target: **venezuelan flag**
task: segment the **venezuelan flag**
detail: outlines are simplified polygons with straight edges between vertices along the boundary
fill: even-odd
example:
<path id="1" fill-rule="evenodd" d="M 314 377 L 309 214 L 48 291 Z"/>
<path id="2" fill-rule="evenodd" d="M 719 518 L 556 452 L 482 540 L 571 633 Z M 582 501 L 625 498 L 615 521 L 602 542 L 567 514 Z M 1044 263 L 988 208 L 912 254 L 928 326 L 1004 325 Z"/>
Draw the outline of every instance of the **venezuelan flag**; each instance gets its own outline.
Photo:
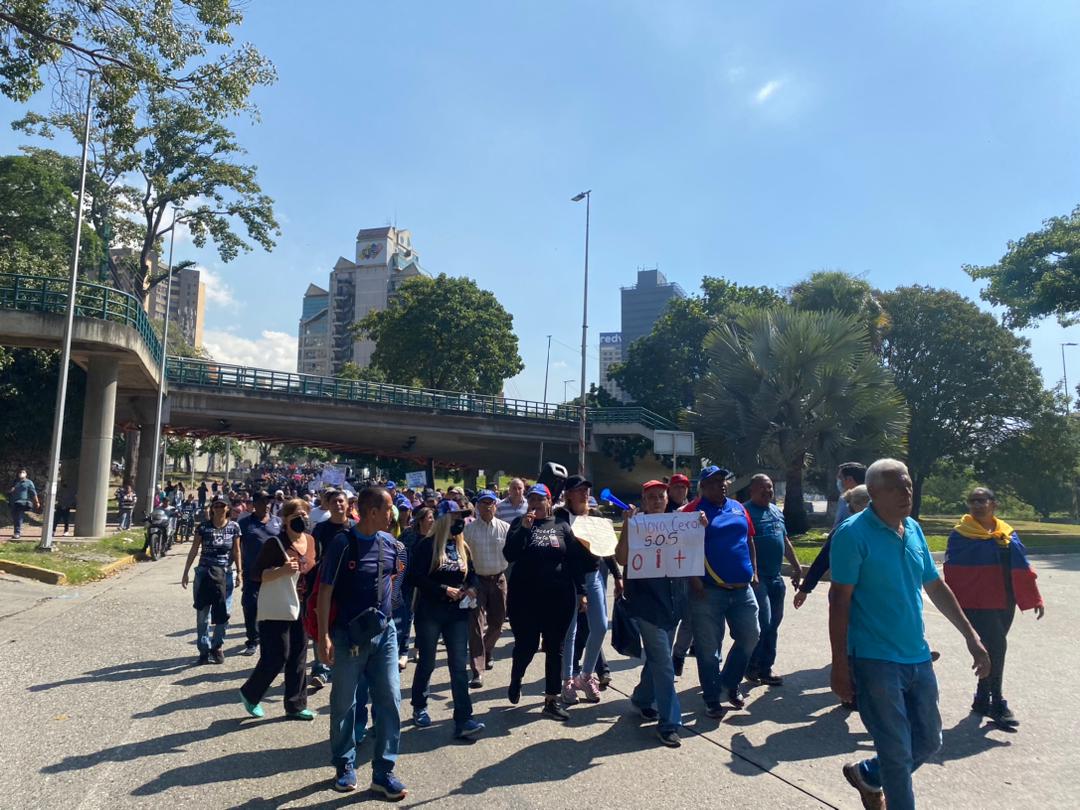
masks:
<path id="1" fill-rule="evenodd" d="M 964 609 L 1005 609 L 1007 605 L 1006 570 L 1001 557 L 1001 549 L 1008 548 L 1008 572 L 1016 604 L 1022 611 L 1044 605 L 1036 583 L 1037 575 L 1032 569 L 1026 555 L 1026 549 L 1010 525 L 996 518 L 995 530 L 989 533 L 970 515 L 965 515 L 949 535 L 943 568 L 945 580 Z"/>

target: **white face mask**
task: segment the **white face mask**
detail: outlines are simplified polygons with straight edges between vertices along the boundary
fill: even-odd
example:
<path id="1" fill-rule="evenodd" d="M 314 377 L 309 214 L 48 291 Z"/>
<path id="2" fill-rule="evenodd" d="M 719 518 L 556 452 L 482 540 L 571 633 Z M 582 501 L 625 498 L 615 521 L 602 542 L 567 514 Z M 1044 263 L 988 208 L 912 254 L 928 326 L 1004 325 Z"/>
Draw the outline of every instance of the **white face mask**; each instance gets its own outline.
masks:
<path id="1" fill-rule="evenodd" d="M 845 490 L 843 484 L 843 480 L 838 478 L 836 481 L 836 485 L 838 493 L 843 494 Z"/>
<path id="2" fill-rule="evenodd" d="M 18 476 L 20 480 L 23 480 L 27 478 L 27 474 L 24 472 L 20 472 Z"/>

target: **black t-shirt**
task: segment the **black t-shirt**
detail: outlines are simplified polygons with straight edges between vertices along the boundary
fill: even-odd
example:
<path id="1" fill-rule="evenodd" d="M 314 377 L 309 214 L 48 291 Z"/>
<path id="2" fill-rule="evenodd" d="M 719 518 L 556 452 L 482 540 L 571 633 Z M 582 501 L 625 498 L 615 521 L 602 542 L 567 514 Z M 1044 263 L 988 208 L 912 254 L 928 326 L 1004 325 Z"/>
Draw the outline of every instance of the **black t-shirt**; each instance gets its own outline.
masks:
<path id="1" fill-rule="evenodd" d="M 575 539 L 569 523 L 557 521 L 553 516 L 540 520 L 536 520 L 530 528 L 523 527 L 521 518 L 516 519 L 510 528 L 503 552 L 508 561 L 514 563 L 510 581 L 510 589 L 560 589 L 571 587 L 579 594 L 584 594 L 584 574 L 591 564 L 591 554 Z"/>
<path id="2" fill-rule="evenodd" d="M 446 548 L 446 561 L 431 570 L 435 544 L 434 537 L 425 537 L 416 544 L 410 556 L 409 571 L 409 581 L 418 591 L 424 599 L 439 603 L 445 603 L 449 601 L 445 593 L 445 587 L 468 588 L 477 586 L 477 576 L 471 565 L 467 566 L 468 570 L 464 571 L 457 544 L 453 539 L 448 540 Z"/>

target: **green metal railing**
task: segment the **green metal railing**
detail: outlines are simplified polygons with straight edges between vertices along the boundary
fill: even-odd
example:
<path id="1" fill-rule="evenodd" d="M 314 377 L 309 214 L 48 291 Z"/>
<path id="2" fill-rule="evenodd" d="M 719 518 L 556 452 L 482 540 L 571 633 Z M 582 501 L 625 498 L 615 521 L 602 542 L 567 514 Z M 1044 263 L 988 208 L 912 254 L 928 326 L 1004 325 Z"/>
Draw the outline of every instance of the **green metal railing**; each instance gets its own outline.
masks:
<path id="1" fill-rule="evenodd" d="M 161 342 L 139 301 L 134 296 L 107 286 L 85 282 L 77 282 L 75 316 L 104 320 L 130 326 L 138 332 L 155 362 L 159 362 L 162 352 Z M 0 273 L 0 309 L 64 315 L 67 309 L 69 281 L 65 278 L 6 273 Z"/>
<path id="2" fill-rule="evenodd" d="M 211 361 L 170 356 L 167 361 L 167 379 L 171 386 L 195 386 L 214 389 L 256 391 L 309 398 L 339 400 L 473 415 L 524 418 L 569 424 L 577 422 L 580 412 L 574 406 L 484 395 L 419 388 L 230 365 Z M 587 419 L 595 423 L 636 423 L 651 427 L 675 427 L 668 421 L 642 407 L 588 409 Z"/>

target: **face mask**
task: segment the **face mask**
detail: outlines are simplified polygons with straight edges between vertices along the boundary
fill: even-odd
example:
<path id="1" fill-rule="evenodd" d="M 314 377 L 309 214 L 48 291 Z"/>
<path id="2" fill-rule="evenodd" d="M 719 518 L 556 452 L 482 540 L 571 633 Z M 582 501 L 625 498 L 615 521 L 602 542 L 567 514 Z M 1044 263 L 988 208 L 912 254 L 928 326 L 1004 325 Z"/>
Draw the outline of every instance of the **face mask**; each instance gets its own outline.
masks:
<path id="1" fill-rule="evenodd" d="M 19 479 L 22 480 L 26 479 L 27 475 L 24 471 L 23 473 L 19 473 Z"/>
<path id="2" fill-rule="evenodd" d="M 465 525 L 464 520 L 454 520 L 451 525 L 451 535 L 456 536 L 462 533 L 464 529 Z"/>
<path id="3" fill-rule="evenodd" d="M 843 482 L 841 479 L 836 479 L 836 486 L 838 493 L 843 494 L 844 491 Z"/>
<path id="4" fill-rule="evenodd" d="M 306 530 L 308 525 L 307 518 L 300 516 L 296 516 L 290 520 L 290 528 L 296 533 L 302 533 Z"/>

